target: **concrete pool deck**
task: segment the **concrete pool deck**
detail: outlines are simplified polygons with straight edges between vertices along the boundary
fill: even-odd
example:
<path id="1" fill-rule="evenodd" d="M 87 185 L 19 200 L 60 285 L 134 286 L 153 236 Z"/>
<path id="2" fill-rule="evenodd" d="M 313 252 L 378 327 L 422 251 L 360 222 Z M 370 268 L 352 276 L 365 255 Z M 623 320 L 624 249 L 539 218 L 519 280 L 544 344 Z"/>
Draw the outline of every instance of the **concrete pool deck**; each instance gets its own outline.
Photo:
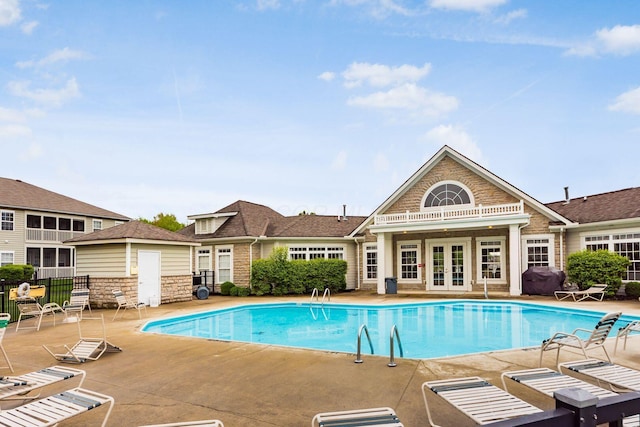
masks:
<path id="1" fill-rule="evenodd" d="M 501 387 L 500 376 L 503 371 L 538 367 L 539 349 L 513 350 L 437 359 L 417 360 L 396 357 L 397 367 L 388 368 L 389 356 L 363 355 L 364 364 L 354 364 L 355 355 L 311 350 L 287 349 L 276 346 L 223 342 L 193 338 L 164 336 L 139 332 L 148 320 L 249 303 L 293 301 L 309 303 L 309 297 L 236 298 L 216 295 L 206 299 L 147 308 L 147 316 L 140 321 L 135 312 L 127 312 L 124 318 L 112 321 L 115 310 L 94 310 L 93 316 L 104 313 L 108 340 L 124 350 L 120 353 L 106 353 L 99 360 L 71 366 L 86 370 L 87 378 L 83 387 L 113 396 L 116 403 L 107 425 L 123 427 L 204 419 L 220 419 L 226 427 L 243 426 L 308 426 L 317 412 L 384 406 L 393 407 L 406 427 L 428 426 L 420 385 L 427 380 L 467 376 L 480 376 Z M 62 351 L 62 344 L 72 345 L 78 338 L 77 324 L 57 322 L 54 328 L 50 319 L 45 318 L 40 331 L 26 330 L 15 331 L 15 324 L 9 326 L 3 343 L 17 375 L 59 363 L 41 345 Z M 528 301 L 608 312 L 616 311 L 640 316 L 640 304 L 637 300 L 604 302 L 558 302 L 552 297 L 519 297 L 516 301 Z M 333 295 L 332 302 L 368 304 L 425 301 L 423 297 L 408 294 L 378 295 L 362 291 Z M 639 369 L 640 334 L 629 338 L 626 350 L 619 346 L 617 354 L 613 355 L 614 338 L 608 340 L 607 348 L 615 363 Z M 475 425 L 438 399 L 433 401 L 432 412 L 436 421 L 445 426 Z M 99 426 L 106 408 L 98 408 L 65 422 L 63 426 Z M 553 400 L 518 390 L 515 394 L 545 409 L 552 409 Z M 82 321 L 83 333 L 88 336 L 100 336 L 90 321 Z M 567 350 L 561 352 L 561 361 L 581 358 L 580 354 Z M 554 355 L 546 354 L 543 365 L 553 368 Z M 593 357 L 605 357 L 601 351 L 594 350 Z M 2 375 L 8 375 L 8 369 L 2 369 Z M 62 390 L 51 387 L 46 392 Z M 61 386 L 67 389 L 76 383 Z"/>

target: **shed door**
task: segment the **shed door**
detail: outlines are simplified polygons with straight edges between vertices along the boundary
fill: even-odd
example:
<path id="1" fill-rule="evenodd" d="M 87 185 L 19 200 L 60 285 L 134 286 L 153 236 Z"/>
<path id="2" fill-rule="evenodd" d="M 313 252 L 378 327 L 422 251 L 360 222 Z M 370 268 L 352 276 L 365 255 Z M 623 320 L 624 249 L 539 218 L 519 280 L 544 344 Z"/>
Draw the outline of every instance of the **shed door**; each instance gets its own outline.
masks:
<path id="1" fill-rule="evenodd" d="M 155 297 L 158 301 L 161 299 L 160 280 L 161 275 L 160 266 L 160 252 L 154 251 L 138 251 L 138 300 L 150 306 L 150 298 Z"/>

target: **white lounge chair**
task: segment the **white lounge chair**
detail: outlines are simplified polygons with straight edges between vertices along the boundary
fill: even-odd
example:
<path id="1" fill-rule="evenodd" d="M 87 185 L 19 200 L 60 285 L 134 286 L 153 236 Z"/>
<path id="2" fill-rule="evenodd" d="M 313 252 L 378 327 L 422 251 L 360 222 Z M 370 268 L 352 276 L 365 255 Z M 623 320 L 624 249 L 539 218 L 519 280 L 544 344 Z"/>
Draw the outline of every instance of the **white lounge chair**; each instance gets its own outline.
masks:
<path id="1" fill-rule="evenodd" d="M 482 425 L 521 416 L 544 411 L 520 399 L 479 377 L 468 377 L 456 379 L 428 381 L 422 384 L 422 393 L 430 425 L 434 427 L 439 427 L 434 422 L 429 408 L 427 394 L 431 392 L 443 399 L 470 418 L 476 423 Z"/>
<path id="2" fill-rule="evenodd" d="M 403 425 L 392 408 L 386 407 L 374 408 L 328 412 L 316 414 L 313 418 L 311 424 L 312 427 L 367 426 L 403 427 Z"/>
<path id="3" fill-rule="evenodd" d="M 202 420 L 198 421 L 192 421 L 163 424 L 157 424 L 141 426 L 139 427 L 175 427 L 190 426 L 213 427 L 224 427 L 223 423 L 219 420 Z"/>
<path id="4" fill-rule="evenodd" d="M 544 340 L 541 346 L 540 353 L 539 366 L 542 366 L 542 359 L 545 351 L 553 350 L 557 350 L 556 357 L 556 365 L 558 364 L 560 349 L 567 347 L 579 349 L 583 354 L 586 360 L 588 357 L 586 351 L 595 348 L 602 348 L 608 360 L 611 360 L 604 345 L 606 340 L 616 321 L 618 320 L 622 313 L 619 312 L 607 314 L 600 319 L 593 330 L 589 330 L 582 328 L 575 329 L 572 333 L 558 332 L 554 334 L 551 338 Z M 585 338 L 581 338 L 577 333 L 586 334 L 590 334 Z"/>
<path id="5" fill-rule="evenodd" d="M 72 379 L 79 379 L 78 387 L 82 387 L 86 375 L 85 371 L 73 368 L 58 366 L 53 366 L 43 369 L 15 376 L 6 376 L 0 378 L 0 402 L 4 400 L 30 400 L 38 398 L 43 388 L 56 383 Z M 39 393 L 33 394 L 34 391 Z"/>
<path id="6" fill-rule="evenodd" d="M 62 353 L 55 353 L 44 345 L 43 348 L 51 354 L 58 361 L 70 363 L 83 363 L 89 360 L 97 360 L 106 352 L 121 352 L 122 349 L 112 344 L 107 340 L 106 333 L 106 329 L 103 316 L 101 314 L 99 318 L 85 318 L 85 320 L 100 320 L 102 327 L 102 336 L 93 338 L 83 336 L 82 330 L 80 324 L 85 322 L 77 322 L 79 334 L 79 340 L 71 347 L 64 345 L 66 352 Z"/>
<path id="7" fill-rule="evenodd" d="M 72 289 L 70 297 L 68 301 L 64 301 L 62 307 L 64 311 L 65 315 L 65 320 L 75 316 L 77 320 L 81 320 L 84 310 L 88 309 L 90 316 L 91 314 L 91 308 L 89 302 L 89 289 Z"/>
<path id="8" fill-rule="evenodd" d="M 579 374 L 587 377 L 601 385 L 606 386 L 616 392 L 640 391 L 640 371 L 609 362 L 596 359 L 583 360 L 561 363 L 558 365 L 560 372 L 566 372 L 572 375 Z"/>
<path id="9" fill-rule="evenodd" d="M 616 336 L 616 340 L 614 350 L 614 355 L 617 351 L 618 342 L 620 338 L 624 338 L 624 342 L 623 349 L 627 349 L 626 348 L 627 339 L 630 333 L 635 332 L 640 332 L 640 321 L 635 320 L 620 328 L 619 329 Z"/>
<path id="10" fill-rule="evenodd" d="M 555 291 L 554 294 L 557 300 L 563 300 L 567 298 L 571 298 L 577 302 L 589 299 L 598 301 L 602 301 L 606 292 L 607 284 L 595 284 L 584 290 L 570 291 Z"/>
<path id="11" fill-rule="evenodd" d="M 11 316 L 9 313 L 0 313 L 0 349 L 7 363 L 9 369 L 14 373 L 14 370 L 6 352 L 3 346 L 3 339 L 7 329 Z"/>
<path id="12" fill-rule="evenodd" d="M 112 290 L 114 296 L 118 305 L 113 320 L 115 320 L 120 309 L 123 309 L 123 317 L 124 313 L 127 309 L 135 309 L 138 313 L 139 318 L 141 318 L 141 311 L 144 310 L 146 315 L 146 307 L 145 303 L 141 302 L 137 303 L 128 297 L 120 290 Z"/>
<path id="13" fill-rule="evenodd" d="M 108 403 L 109 407 L 101 425 L 104 427 L 113 408 L 114 400 L 111 396 L 80 388 L 76 388 L 35 401 L 8 410 L 0 411 L 0 425 L 13 426 L 54 426 L 63 421 L 91 410 Z"/>

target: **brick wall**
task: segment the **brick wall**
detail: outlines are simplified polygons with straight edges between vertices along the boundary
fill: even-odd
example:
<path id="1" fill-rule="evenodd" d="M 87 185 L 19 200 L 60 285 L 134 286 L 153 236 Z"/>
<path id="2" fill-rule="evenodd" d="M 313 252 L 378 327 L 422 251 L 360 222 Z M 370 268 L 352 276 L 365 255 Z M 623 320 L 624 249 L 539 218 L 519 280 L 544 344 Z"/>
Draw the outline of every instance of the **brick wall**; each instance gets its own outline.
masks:
<path id="1" fill-rule="evenodd" d="M 120 289 L 127 296 L 137 301 L 138 289 L 138 278 L 134 276 L 132 277 L 92 277 L 90 279 L 90 301 L 92 307 L 101 308 L 115 308 L 118 306 L 111 290 Z M 163 276 L 161 279 L 161 303 L 168 303 L 186 301 L 192 300 L 192 279 L 191 275 L 179 275 L 177 276 Z"/>

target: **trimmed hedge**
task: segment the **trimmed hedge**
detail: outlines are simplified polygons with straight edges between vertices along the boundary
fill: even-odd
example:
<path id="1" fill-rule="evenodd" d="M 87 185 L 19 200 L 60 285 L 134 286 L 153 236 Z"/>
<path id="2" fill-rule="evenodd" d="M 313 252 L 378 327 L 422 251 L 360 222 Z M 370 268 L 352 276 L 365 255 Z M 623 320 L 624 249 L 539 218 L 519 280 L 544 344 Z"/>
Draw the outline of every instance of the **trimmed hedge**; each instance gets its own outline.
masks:
<path id="1" fill-rule="evenodd" d="M 569 282 L 578 284 L 582 290 L 590 287 L 591 285 L 600 283 L 609 285 L 607 296 L 615 295 L 622 282 L 622 276 L 626 271 L 630 261 L 625 257 L 607 250 L 590 251 L 584 250 L 569 255 L 567 265 L 567 277 Z"/>
<path id="2" fill-rule="evenodd" d="M 625 290 L 626 296 L 631 297 L 635 299 L 640 297 L 640 282 L 637 282 L 633 281 L 635 282 L 630 282 L 626 283 L 625 288 Z"/>
<path id="3" fill-rule="evenodd" d="M 31 280 L 33 276 L 34 272 L 34 267 L 31 265 L 10 264 L 2 267 L 0 267 L 0 278 L 9 281 L 22 281 Z"/>

